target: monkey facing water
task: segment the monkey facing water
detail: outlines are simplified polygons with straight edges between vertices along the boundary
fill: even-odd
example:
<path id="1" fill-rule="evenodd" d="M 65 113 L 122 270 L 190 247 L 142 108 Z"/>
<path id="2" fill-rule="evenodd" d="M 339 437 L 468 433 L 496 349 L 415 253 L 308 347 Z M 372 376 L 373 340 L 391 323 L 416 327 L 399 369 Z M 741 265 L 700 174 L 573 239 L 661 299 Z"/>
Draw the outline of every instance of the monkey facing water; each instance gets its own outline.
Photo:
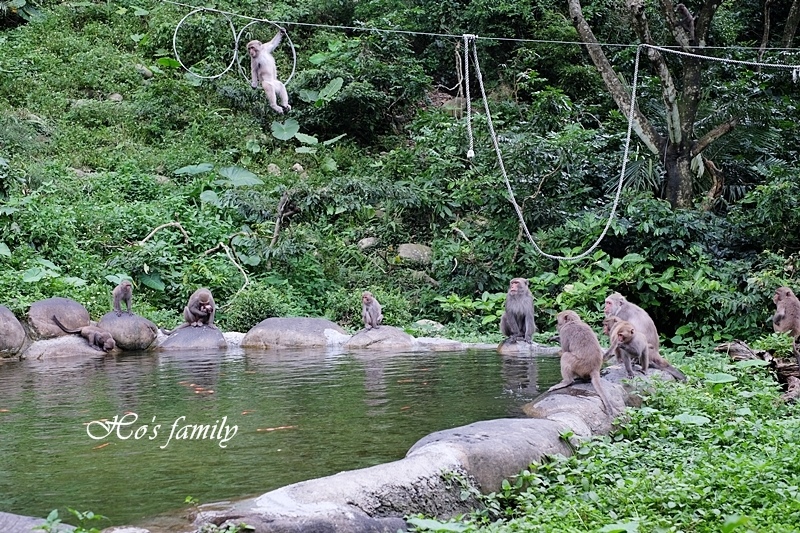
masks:
<path id="1" fill-rule="evenodd" d="M 381 306 L 370 291 L 366 291 L 362 293 L 362 318 L 364 322 L 365 329 L 369 330 L 373 328 L 377 329 L 382 324 L 383 316 Z"/>
<path id="2" fill-rule="evenodd" d="M 284 28 L 280 28 L 271 41 L 264 43 L 258 40 L 253 40 L 247 43 L 247 49 L 251 59 L 251 86 L 256 89 L 260 82 L 271 108 L 279 114 L 291 110 L 285 85 L 278 78 L 276 64 L 272 52 L 277 48 L 286 32 Z M 277 97 L 280 97 L 281 105 L 277 105 Z"/>
<path id="3" fill-rule="evenodd" d="M 73 334 L 78 334 L 85 338 L 91 347 L 100 351 L 109 352 L 116 348 L 116 344 L 110 333 L 96 326 L 89 325 L 74 329 L 69 329 L 64 326 L 54 314 L 51 319 L 66 333 Z"/>
<path id="4" fill-rule="evenodd" d="M 128 280 L 124 280 L 114 288 L 112 292 L 113 300 L 113 309 L 116 313 L 117 318 L 122 315 L 121 303 L 125 301 L 126 307 L 126 312 L 128 315 L 132 315 L 131 309 L 132 301 L 132 283 Z"/>
<path id="5" fill-rule="evenodd" d="M 582 321 L 578 315 L 573 310 L 566 310 L 557 314 L 557 329 L 562 352 L 560 362 L 562 381 L 548 389 L 548 392 L 571 386 L 577 378 L 590 379 L 595 390 L 602 402 L 606 413 L 611 415 L 616 413 L 609 400 L 600 377 L 600 372 L 603 362 L 603 352 L 596 335 L 589 325 Z"/>
<path id="6" fill-rule="evenodd" d="M 505 310 L 501 317 L 500 324 L 501 333 L 508 338 L 503 342 L 516 342 L 520 340 L 530 343 L 532 334 L 537 331 L 534 319 L 534 308 L 533 297 L 528 285 L 528 280 L 524 278 L 513 278 L 510 282 L 505 302 Z"/>

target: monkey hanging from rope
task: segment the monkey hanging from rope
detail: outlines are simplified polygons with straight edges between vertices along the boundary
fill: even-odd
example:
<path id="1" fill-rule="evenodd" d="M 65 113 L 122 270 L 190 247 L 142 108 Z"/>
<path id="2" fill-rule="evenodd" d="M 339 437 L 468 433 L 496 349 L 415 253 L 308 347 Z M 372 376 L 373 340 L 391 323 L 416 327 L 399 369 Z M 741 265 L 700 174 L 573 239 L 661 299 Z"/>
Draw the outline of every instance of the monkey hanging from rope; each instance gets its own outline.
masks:
<path id="1" fill-rule="evenodd" d="M 272 53 L 277 47 L 286 33 L 285 29 L 281 27 L 272 40 L 266 43 L 256 40 L 248 42 L 247 49 L 251 59 L 251 86 L 256 89 L 260 83 L 264 90 L 271 108 L 280 114 L 291 109 L 285 85 L 278 78 L 276 64 Z M 279 95 L 281 106 L 276 102 Z"/>

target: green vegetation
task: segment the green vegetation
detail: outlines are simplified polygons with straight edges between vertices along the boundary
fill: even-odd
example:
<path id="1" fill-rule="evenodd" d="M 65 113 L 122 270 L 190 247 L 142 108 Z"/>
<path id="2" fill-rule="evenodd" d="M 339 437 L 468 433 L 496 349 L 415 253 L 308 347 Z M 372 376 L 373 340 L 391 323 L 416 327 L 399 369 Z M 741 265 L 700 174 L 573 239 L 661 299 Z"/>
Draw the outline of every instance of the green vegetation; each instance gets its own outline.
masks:
<path id="1" fill-rule="evenodd" d="M 556 312 L 569 307 L 598 325 L 604 296 L 618 290 L 653 314 L 672 357 L 697 378 L 690 386 L 662 384 L 614 438 L 583 444 L 574 459 L 556 459 L 521 475 L 469 522 L 493 531 L 541 529 L 619 531 L 790 531 L 800 520 L 797 505 L 797 454 L 798 426 L 795 406 L 772 405 L 778 390 L 763 368 L 732 368 L 707 347 L 736 337 L 787 350 L 786 338 L 768 334 L 772 292 L 779 285 L 797 286 L 800 257 L 800 123 L 797 119 L 798 86 L 787 69 L 756 68 L 751 63 L 800 64 L 798 49 L 755 51 L 764 34 L 760 3 L 721 2 L 710 26 L 708 55 L 744 63 L 702 62 L 691 140 L 726 122 L 736 125 L 702 154 L 721 174 L 697 159 L 692 167 L 682 145 L 678 172 L 634 137 L 618 212 L 600 248 L 579 262 L 554 261 L 538 254 L 523 235 L 504 186 L 482 111 L 473 117 L 476 157 L 467 160 L 467 128 L 456 103 L 436 104 L 459 94 L 453 54 L 462 33 L 475 34 L 495 127 L 514 193 L 538 244 L 550 254 L 577 254 L 594 242 L 606 222 L 621 167 L 627 119 L 620 113 L 578 39 L 564 0 L 526 0 L 454 2 L 366 0 L 273 2 L 268 9 L 254 0 L 224 0 L 217 9 L 285 22 L 299 59 L 288 88 L 293 108 L 289 116 L 275 116 L 231 60 L 230 26 L 224 17 L 206 10 L 182 21 L 188 9 L 157 0 L 59 1 L 0 0 L 0 302 L 21 316 L 33 301 L 52 296 L 71 297 L 84 304 L 95 318 L 110 309 L 110 289 L 122 277 L 135 281 L 134 310 L 167 328 L 175 324 L 188 295 L 199 286 L 210 287 L 222 308 L 217 320 L 223 329 L 244 331 L 267 316 L 325 316 L 354 329 L 359 323 L 359 293 L 370 289 L 382 303 L 387 323 L 406 326 L 419 317 L 445 322 L 444 336 L 499 341 L 497 323 L 508 279 L 526 275 L 535 296 L 539 329 L 552 331 Z M 639 42 L 622 2 L 584 2 L 584 15 L 600 41 L 633 45 Z M 667 131 L 662 86 L 642 57 L 637 103 L 657 130 Z M 789 5 L 773 6 L 768 46 L 791 47 Z M 631 79 L 635 47 L 608 47 L 608 60 L 623 80 Z M 420 266 L 399 260 L 397 247 L 409 242 L 432 246 L 432 263 Z M 669 201 L 667 176 L 691 172 L 690 201 Z M 658 44 L 675 44 L 656 1 L 645 5 Z M 281 74 L 292 71 L 291 49 L 286 41 L 276 53 Z M 268 40 L 276 27 L 259 22 L 242 36 Z M 185 71 L 172 52 L 174 34 L 181 61 L 202 79 Z M 665 66 L 678 73 L 685 64 L 669 59 Z M 378 243 L 362 249 L 357 243 L 372 236 Z M 232 16 L 235 30 L 250 21 Z"/>
<path id="2" fill-rule="evenodd" d="M 800 474 L 796 467 L 800 458 L 800 449 L 794 445 L 800 438 L 800 413 L 796 404 L 786 405 L 776 400 L 780 392 L 772 374 L 758 361 L 726 362 L 716 354 L 691 345 L 666 354 L 693 377 L 689 385 L 672 382 L 653 382 L 642 409 L 629 410 L 629 417 L 611 437 L 596 438 L 579 444 L 572 457 L 554 456 L 504 483 L 502 490 L 482 498 L 486 507 L 459 522 L 442 523 L 431 519 L 415 518 L 418 531 L 508 532 L 513 531 L 610 532 L 756 532 L 795 532 L 800 521 Z"/>
<path id="3" fill-rule="evenodd" d="M 704 113 L 711 119 L 717 102 L 745 99 L 736 129 L 715 144 L 714 161 L 726 176 L 720 194 L 707 201 L 708 173 L 694 177 L 697 208 L 676 210 L 662 199 L 665 173 L 657 158 L 634 148 L 619 209 L 610 232 L 590 259 L 559 263 L 538 255 L 519 230 L 481 114 L 474 115 L 476 157 L 468 162 L 466 124 L 433 103 L 458 78 L 452 63 L 453 46 L 462 40 L 427 33 L 477 32 L 483 73 L 507 171 L 536 241 L 547 253 L 579 253 L 596 239 L 608 215 L 620 165 L 625 122 L 578 45 L 491 40 L 489 36 L 564 40 L 577 39 L 560 2 L 452 5 L 423 1 L 418 8 L 388 1 L 276 3 L 269 12 L 247 0 L 228 1 L 217 7 L 232 12 L 306 24 L 287 27 L 298 58 L 289 88 L 293 109 L 289 117 L 275 115 L 235 66 L 216 78 L 231 62 L 230 26 L 222 15 L 204 11 L 187 18 L 174 36 L 181 61 L 204 79 L 186 73 L 172 54 L 173 32 L 188 10 L 170 3 L 124 1 L 59 3 L 43 0 L 23 19 L 24 9 L 0 11 L 5 29 L 0 32 L 0 287 L 4 303 L 20 316 L 34 300 L 56 295 L 75 298 L 96 317 L 109 309 L 109 292 L 116 280 L 127 276 L 135 282 L 134 311 L 170 328 L 188 296 L 197 286 L 208 286 L 222 306 L 218 321 L 223 328 L 242 331 L 270 315 L 324 315 L 348 327 L 358 326 L 358 293 L 371 289 L 383 304 L 387 323 L 406 325 L 421 317 L 448 322 L 447 335 L 498 340 L 497 316 L 508 279 L 522 275 L 531 278 L 542 330 L 552 330 L 555 312 L 568 306 L 595 320 L 606 293 L 617 290 L 649 309 L 664 333 L 676 341 L 750 337 L 765 331 L 774 287 L 793 283 L 798 265 L 798 121 L 793 118 L 795 87 L 787 73 L 713 62 L 703 67 Z M 711 34 L 727 45 L 741 45 L 762 32 L 756 15 L 722 5 Z M 397 257 L 397 246 L 406 242 L 428 244 L 434 251 L 431 265 L 406 264 Z M 630 28 L 592 12 L 594 31 L 605 39 L 634 42 Z M 660 100 L 654 79 L 642 72 L 638 104 L 650 114 Z M 286 41 L 276 53 L 281 74 L 292 71 L 291 49 Z M 270 38 L 275 26 L 256 22 L 242 38 Z M 419 34 L 337 30 L 356 25 L 423 32 Z M 610 60 L 623 71 L 633 52 L 622 47 Z M 763 61 L 792 62 L 798 55 L 766 51 Z M 365 237 L 378 237 L 377 245 L 361 250 L 356 244 Z M 238 31 L 250 20 L 231 17 Z M 741 50 L 721 56 L 743 59 Z"/>
<path id="4" fill-rule="evenodd" d="M 77 524 L 72 533 L 100 533 L 101 528 L 92 526 L 92 524 L 108 520 L 107 517 L 97 514 L 91 511 L 80 511 L 68 507 L 67 510 Z M 60 525 L 62 521 L 59 517 L 58 509 L 53 509 L 46 519 L 45 523 L 34 528 L 34 530 L 42 530 L 48 533 L 53 533 L 61 530 Z"/>

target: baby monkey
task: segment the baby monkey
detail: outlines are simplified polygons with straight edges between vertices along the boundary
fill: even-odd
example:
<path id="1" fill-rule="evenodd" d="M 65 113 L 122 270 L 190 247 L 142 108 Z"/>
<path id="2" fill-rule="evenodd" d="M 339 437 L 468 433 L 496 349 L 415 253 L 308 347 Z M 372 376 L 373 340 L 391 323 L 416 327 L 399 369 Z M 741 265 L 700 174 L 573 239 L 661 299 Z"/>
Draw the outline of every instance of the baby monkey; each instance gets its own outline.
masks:
<path id="1" fill-rule="evenodd" d="M 285 85 L 278 78 L 276 64 L 272 52 L 277 48 L 286 32 L 284 28 L 280 28 L 271 41 L 264 43 L 258 40 L 251 40 L 246 46 L 251 59 L 251 86 L 256 89 L 260 82 L 271 108 L 279 114 L 291 110 Z M 276 104 L 278 95 L 280 97 L 281 105 Z"/>
<path id="2" fill-rule="evenodd" d="M 644 335 L 636 330 L 632 323 L 615 316 L 608 316 L 603 322 L 603 330 L 609 335 L 610 346 L 604 355 L 604 360 L 608 360 L 611 355 L 615 355 L 618 361 L 622 361 L 629 379 L 634 376 L 631 360 L 636 359 L 642 368 L 642 372 L 646 374 L 649 364 L 649 352 L 650 348 Z"/>

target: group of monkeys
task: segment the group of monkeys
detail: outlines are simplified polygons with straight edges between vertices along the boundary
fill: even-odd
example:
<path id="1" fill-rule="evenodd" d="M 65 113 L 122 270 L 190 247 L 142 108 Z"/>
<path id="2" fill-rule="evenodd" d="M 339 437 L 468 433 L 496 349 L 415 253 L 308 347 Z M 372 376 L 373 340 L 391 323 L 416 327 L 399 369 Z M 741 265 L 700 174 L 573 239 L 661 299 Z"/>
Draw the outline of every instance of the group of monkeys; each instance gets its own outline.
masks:
<path id="1" fill-rule="evenodd" d="M 633 361 L 638 362 L 643 374 L 652 366 L 668 373 L 684 382 L 687 377 L 660 355 L 658 332 L 652 319 L 644 309 L 628 301 L 620 293 L 613 293 L 605 299 L 603 332 L 609 336 L 610 347 L 604 352 L 594 331 L 572 310 L 561 311 L 557 316 L 557 336 L 562 350 L 560 362 L 562 381 L 551 387 L 551 391 L 569 386 L 577 379 L 590 379 L 608 414 L 614 412 L 603 387 L 600 377 L 600 368 L 612 355 L 623 364 L 628 377 L 634 377 Z M 501 332 L 508 338 L 504 342 L 530 341 L 535 331 L 533 298 L 526 279 L 515 278 L 511 280 L 500 325 Z M 776 304 L 776 311 L 772 318 L 774 332 L 789 332 L 795 340 L 800 334 L 800 301 L 789 287 L 783 286 L 776 290 L 772 301 Z"/>
<path id="2" fill-rule="evenodd" d="M 628 376 L 634 377 L 633 361 L 638 362 L 644 374 L 650 366 L 663 370 L 683 381 L 687 377 L 659 354 L 659 337 L 654 322 L 647 312 L 618 293 L 613 293 L 605 299 L 605 318 L 603 322 L 603 332 L 609 336 L 610 346 L 605 352 L 601 347 L 597 336 L 590 326 L 582 320 L 575 311 L 565 310 L 557 314 L 557 337 L 561 347 L 560 365 L 562 381 L 551 387 L 549 392 L 572 385 L 576 379 L 590 379 L 607 413 L 613 414 L 614 410 L 602 385 L 600 371 L 603 365 L 612 355 L 623 364 Z M 531 336 L 535 331 L 533 298 L 526 278 L 512 278 L 506 298 L 505 309 L 500 322 L 501 333 L 508 338 L 503 342 L 531 341 Z"/>
<path id="3" fill-rule="evenodd" d="M 172 330 L 161 330 L 165 335 L 170 335 L 179 330 L 188 327 L 196 327 L 207 326 L 215 329 L 214 320 L 216 308 L 212 293 L 206 288 L 201 288 L 193 292 L 184 308 L 184 323 Z M 111 334 L 98 326 L 90 325 L 74 329 L 70 329 L 64 326 L 54 314 L 52 319 L 65 333 L 78 334 L 85 338 L 91 347 L 104 352 L 110 352 L 116 348 L 116 343 Z M 125 302 L 126 314 L 132 315 L 131 307 L 132 301 L 132 283 L 128 280 L 124 280 L 112 290 L 113 302 L 113 309 L 117 317 L 121 317 L 123 313 L 121 304 Z"/>

